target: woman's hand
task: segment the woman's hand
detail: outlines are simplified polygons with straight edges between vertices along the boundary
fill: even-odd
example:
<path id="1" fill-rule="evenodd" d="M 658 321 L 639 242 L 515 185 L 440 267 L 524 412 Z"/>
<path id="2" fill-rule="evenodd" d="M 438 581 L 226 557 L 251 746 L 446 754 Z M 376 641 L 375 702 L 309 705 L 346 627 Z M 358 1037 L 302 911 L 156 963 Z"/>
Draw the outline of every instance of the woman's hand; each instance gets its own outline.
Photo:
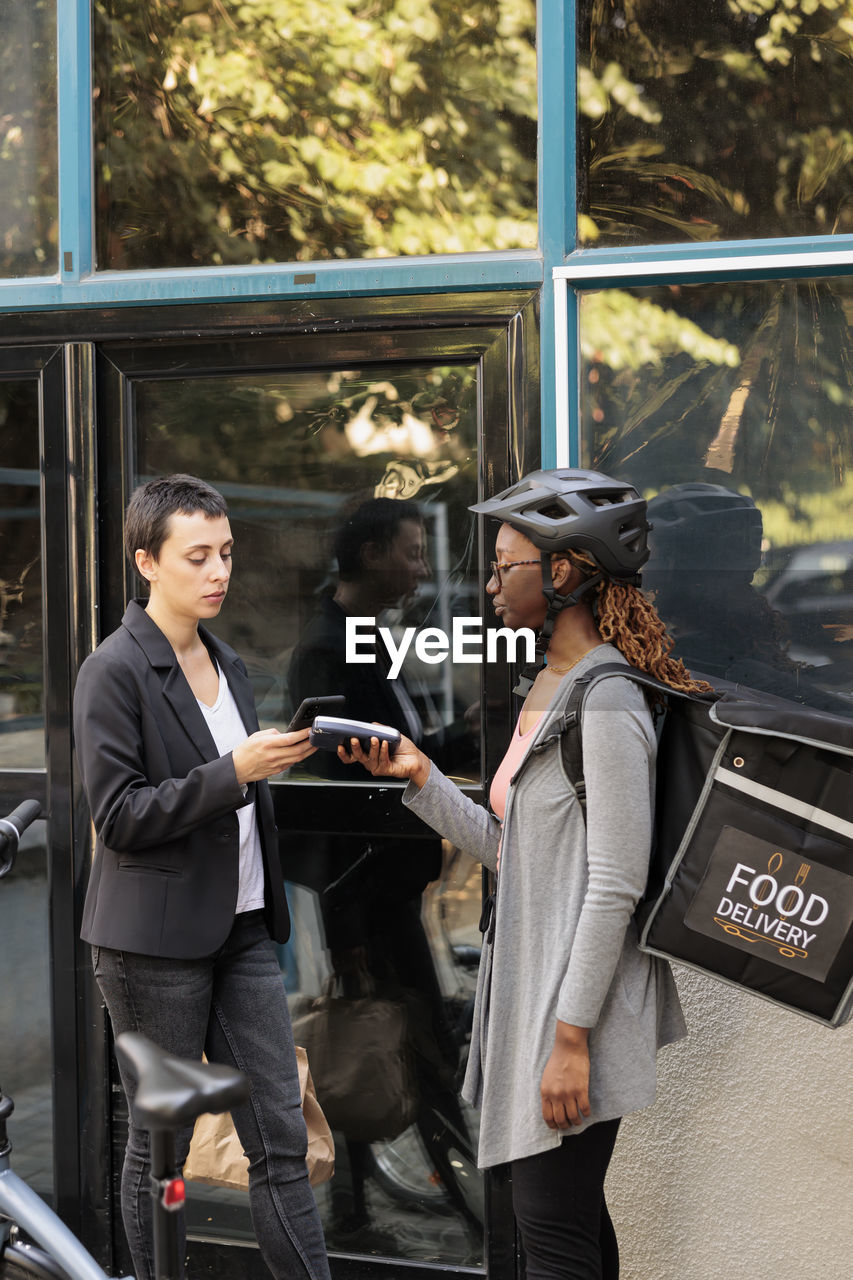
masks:
<path id="1" fill-rule="evenodd" d="M 540 1088 L 543 1119 L 550 1128 L 561 1130 L 580 1123 L 590 1114 L 589 1091 L 589 1068 L 588 1029 L 557 1021 L 554 1046 L 543 1073 Z"/>
<path id="2" fill-rule="evenodd" d="M 241 785 L 268 778 L 302 761 L 318 749 L 309 743 L 309 728 L 281 734 L 275 727 L 254 733 L 231 751 L 238 783 Z"/>
<path id="3" fill-rule="evenodd" d="M 408 738 L 403 735 L 393 755 L 389 754 L 388 743 L 372 737 L 369 754 L 364 751 L 358 738 L 350 738 L 349 751 L 344 743 L 338 747 L 337 755 L 345 764 L 361 763 L 372 775 L 406 780 L 410 780 L 420 789 L 428 778 L 431 766 L 429 758 Z"/>

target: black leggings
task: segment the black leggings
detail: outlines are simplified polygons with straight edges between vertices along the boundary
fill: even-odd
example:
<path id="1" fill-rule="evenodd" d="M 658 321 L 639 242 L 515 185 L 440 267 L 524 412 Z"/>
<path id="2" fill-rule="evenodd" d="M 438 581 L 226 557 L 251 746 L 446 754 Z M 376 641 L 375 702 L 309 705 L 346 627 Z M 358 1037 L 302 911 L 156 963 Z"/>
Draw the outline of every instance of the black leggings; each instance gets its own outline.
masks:
<path id="1" fill-rule="evenodd" d="M 526 1280 L 618 1280 L 619 1262 L 616 1237 L 604 1198 L 604 1180 L 613 1150 L 620 1121 L 616 1119 L 595 1124 L 580 1133 L 566 1135 L 559 1147 L 511 1163 L 513 1205 L 527 1260 Z"/>

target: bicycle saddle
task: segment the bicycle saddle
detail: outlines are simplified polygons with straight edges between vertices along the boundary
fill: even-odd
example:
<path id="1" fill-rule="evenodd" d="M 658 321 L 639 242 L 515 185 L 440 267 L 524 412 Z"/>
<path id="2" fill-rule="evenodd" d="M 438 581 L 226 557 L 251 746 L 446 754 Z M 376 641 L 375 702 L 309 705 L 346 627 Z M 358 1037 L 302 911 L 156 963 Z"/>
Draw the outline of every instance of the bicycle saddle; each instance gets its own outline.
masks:
<path id="1" fill-rule="evenodd" d="M 173 1129 L 189 1123 L 203 1113 L 220 1113 L 247 1099 L 249 1095 L 249 1081 L 243 1073 L 227 1066 L 179 1058 L 166 1053 L 140 1032 L 124 1032 L 116 1038 L 116 1051 L 120 1064 L 138 1082 L 133 1107 L 136 1123 L 147 1129 Z"/>

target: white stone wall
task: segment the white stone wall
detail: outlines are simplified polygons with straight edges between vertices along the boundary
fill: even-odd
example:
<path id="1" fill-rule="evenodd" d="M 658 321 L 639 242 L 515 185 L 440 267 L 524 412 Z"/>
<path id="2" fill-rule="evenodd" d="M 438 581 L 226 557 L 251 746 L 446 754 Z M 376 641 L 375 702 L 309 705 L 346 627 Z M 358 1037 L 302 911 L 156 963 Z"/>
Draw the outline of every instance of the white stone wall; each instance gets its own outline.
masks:
<path id="1" fill-rule="evenodd" d="M 690 1031 L 686 1041 L 661 1051 L 658 1099 L 655 1106 L 623 1121 L 607 1184 L 608 1201 L 620 1242 L 623 1280 L 847 1280 L 853 1277 L 853 1124 L 850 1107 L 853 1025 L 834 1031 L 682 967 L 673 966 Z"/>

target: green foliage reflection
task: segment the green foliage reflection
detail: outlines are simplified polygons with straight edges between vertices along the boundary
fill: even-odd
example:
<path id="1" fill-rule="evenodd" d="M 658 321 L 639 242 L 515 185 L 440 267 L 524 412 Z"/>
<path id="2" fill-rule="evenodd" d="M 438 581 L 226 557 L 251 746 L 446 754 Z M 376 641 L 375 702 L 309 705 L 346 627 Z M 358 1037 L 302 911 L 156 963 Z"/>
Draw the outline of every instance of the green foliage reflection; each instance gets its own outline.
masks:
<path id="1" fill-rule="evenodd" d="M 584 297 L 581 310 L 584 463 L 636 482 L 650 501 L 652 555 L 643 577 L 676 641 L 676 650 L 690 668 L 842 714 L 851 713 L 853 691 L 853 295 L 849 279 L 657 286 L 630 294 L 616 289 Z"/>
<path id="2" fill-rule="evenodd" d="M 710 479 L 748 493 L 763 504 L 768 535 L 777 541 L 808 544 L 834 527 L 836 536 L 853 537 L 853 521 L 847 501 L 853 458 L 853 329 L 853 297 L 846 281 L 791 281 L 787 282 L 656 287 L 631 295 L 614 290 L 590 295 L 581 303 L 585 437 L 590 443 L 589 462 L 604 471 L 630 476 L 648 492 L 699 478 Z M 621 359 L 621 342 L 640 316 L 650 316 L 635 360 Z M 616 344 L 606 345 L 611 334 L 621 335 Z"/>
<path id="3" fill-rule="evenodd" d="M 843 234 L 853 232 L 853 110 L 853 0 L 709 0 L 701 6 L 646 0 L 582 0 L 579 9 L 579 240 L 588 246 Z M 581 311 L 585 436 L 594 465 L 631 476 L 649 492 L 703 478 L 751 494 L 763 505 L 766 537 L 775 545 L 810 543 L 833 527 L 841 538 L 853 533 L 845 502 L 853 453 L 850 422 L 853 349 L 850 291 L 841 280 L 679 287 L 587 294 Z"/>
<path id="4" fill-rule="evenodd" d="M 853 149 L 853 3 L 849 0 L 707 0 L 701 5 L 658 0 L 581 0 L 579 7 L 579 237 L 582 243 L 602 245 L 851 233 L 853 229 L 853 187 L 849 168 Z"/>
<path id="5" fill-rule="evenodd" d="M 536 85 L 534 0 L 480 0 L 460 6 L 445 0 L 195 0 L 97 0 L 95 7 L 98 261 L 110 269 L 355 258 L 535 247 L 536 242 L 535 173 Z"/>
<path id="6" fill-rule="evenodd" d="M 58 260 L 56 74 L 56 0 L 0 0 L 0 203 L 0 278 L 46 275 L 56 272 Z"/>

